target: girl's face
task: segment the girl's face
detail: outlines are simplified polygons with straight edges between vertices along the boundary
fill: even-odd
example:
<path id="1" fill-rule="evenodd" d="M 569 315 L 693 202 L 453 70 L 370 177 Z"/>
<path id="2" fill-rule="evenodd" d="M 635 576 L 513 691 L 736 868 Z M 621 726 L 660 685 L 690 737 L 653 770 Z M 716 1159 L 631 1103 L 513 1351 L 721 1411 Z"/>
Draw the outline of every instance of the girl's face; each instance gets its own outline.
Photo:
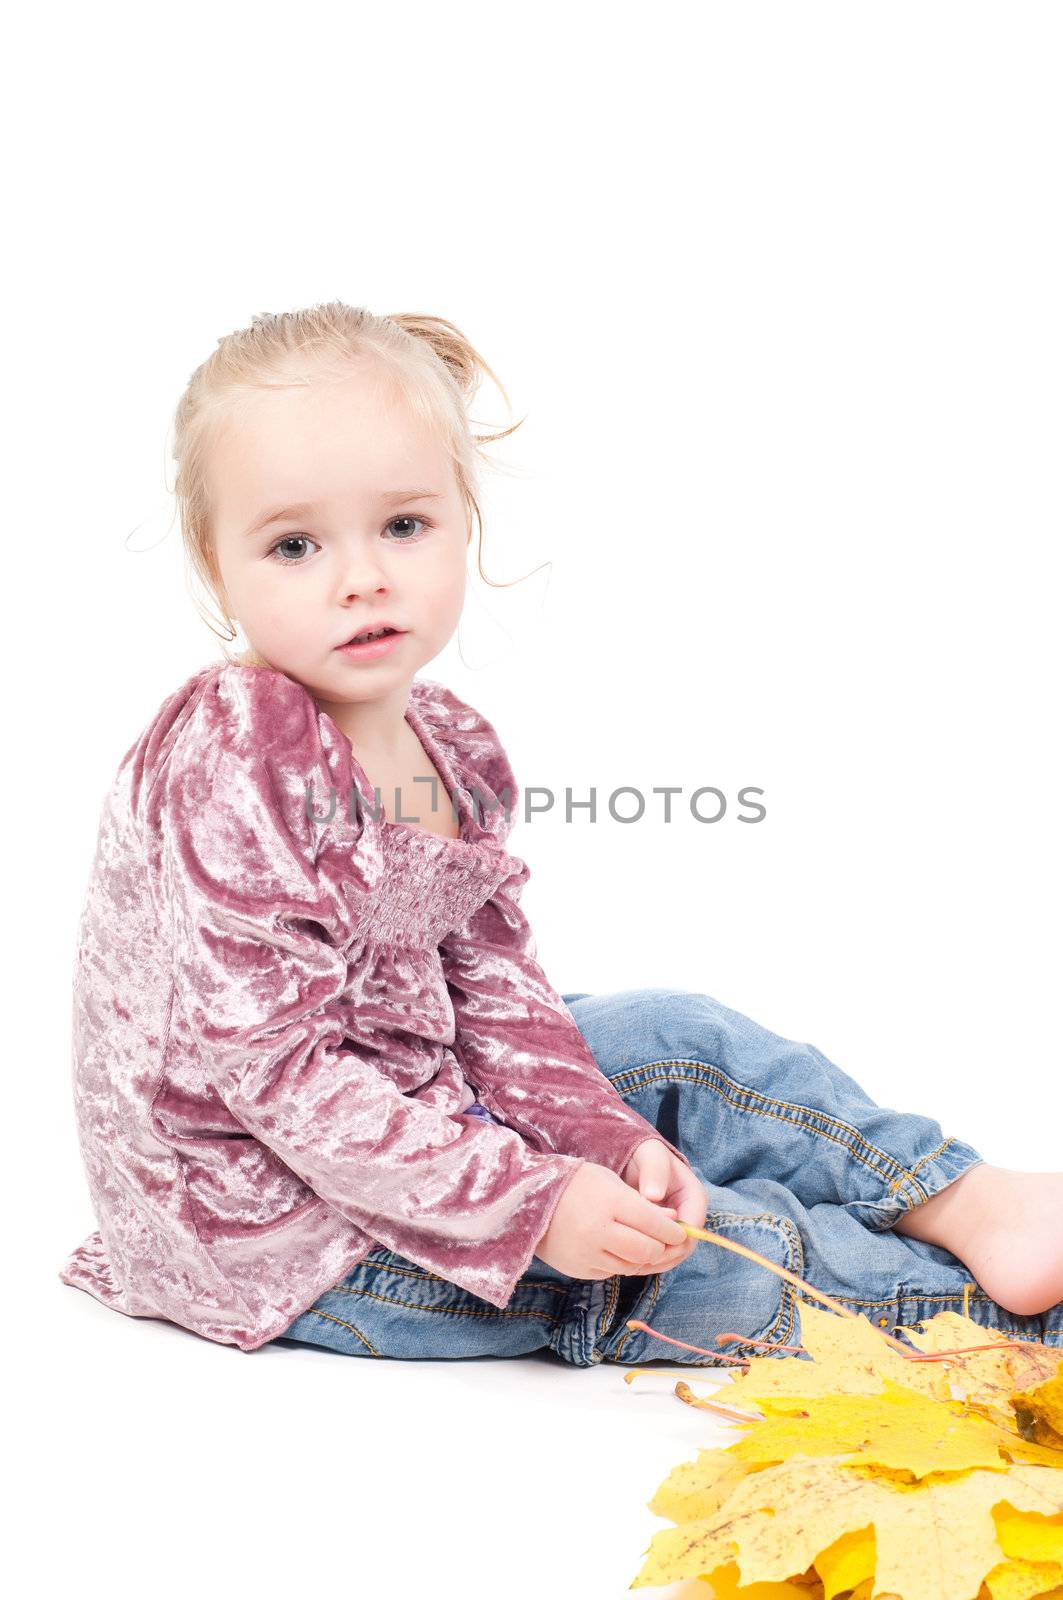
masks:
<path id="1" fill-rule="evenodd" d="M 464 601 L 470 521 L 448 458 L 430 430 L 398 400 L 353 368 L 337 378 L 323 377 L 306 386 L 254 392 L 224 426 L 211 448 L 208 470 L 214 514 L 215 553 L 229 612 L 239 622 L 258 657 L 300 682 L 327 704 L 393 699 L 401 707 L 414 674 L 441 651 L 457 627 Z M 359 662 L 337 649 L 356 632 L 387 623 L 402 631 L 387 654 Z"/>

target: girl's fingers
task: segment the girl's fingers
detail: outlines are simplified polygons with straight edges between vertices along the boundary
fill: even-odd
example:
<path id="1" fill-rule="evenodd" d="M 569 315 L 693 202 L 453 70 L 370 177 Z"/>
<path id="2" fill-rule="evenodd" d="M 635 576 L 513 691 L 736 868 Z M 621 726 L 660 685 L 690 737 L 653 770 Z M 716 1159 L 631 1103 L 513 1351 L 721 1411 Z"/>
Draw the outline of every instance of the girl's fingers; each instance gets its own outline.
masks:
<path id="1" fill-rule="evenodd" d="M 638 1233 L 642 1237 L 666 1247 L 682 1243 L 688 1236 L 680 1230 L 677 1238 L 677 1220 L 668 1214 L 672 1208 L 648 1201 L 633 1190 L 626 1188 L 619 1194 L 614 1216 L 614 1226 Z"/>
<path id="2" fill-rule="evenodd" d="M 677 1220 L 699 1227 L 705 1226 L 708 1209 L 708 1197 L 703 1187 L 700 1184 L 681 1195 L 677 1216 Z"/>
<path id="3" fill-rule="evenodd" d="M 632 1274 L 649 1274 L 653 1272 L 665 1272 L 686 1259 L 693 1247 L 693 1239 L 685 1235 L 683 1245 L 668 1245 L 662 1252 L 652 1239 L 636 1233 L 633 1229 L 623 1229 L 626 1234 L 631 1235 L 631 1243 L 619 1243 L 615 1234 L 610 1235 L 610 1244 L 614 1247 L 607 1253 L 621 1265 L 612 1270 Z"/>
<path id="4" fill-rule="evenodd" d="M 667 1250 L 666 1255 L 655 1261 L 634 1261 L 625 1259 L 607 1250 L 601 1253 L 610 1275 L 647 1276 L 666 1271 L 683 1259 L 690 1252 L 682 1247 Z"/>
<path id="5" fill-rule="evenodd" d="M 660 1259 L 664 1253 L 663 1243 L 630 1226 L 614 1221 L 607 1234 L 607 1248 L 615 1255 L 632 1263 L 642 1263 L 647 1261 Z"/>

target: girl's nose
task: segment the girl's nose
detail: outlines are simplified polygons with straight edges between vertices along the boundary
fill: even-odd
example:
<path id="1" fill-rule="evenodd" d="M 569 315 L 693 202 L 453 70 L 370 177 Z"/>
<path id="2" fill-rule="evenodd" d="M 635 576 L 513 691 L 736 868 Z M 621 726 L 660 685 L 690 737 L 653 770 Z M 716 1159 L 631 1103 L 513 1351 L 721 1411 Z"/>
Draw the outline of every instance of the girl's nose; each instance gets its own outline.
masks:
<path id="1" fill-rule="evenodd" d="M 386 591 L 388 587 L 386 571 L 383 563 L 377 555 L 363 546 L 359 546 L 351 550 L 344 552 L 338 582 L 341 595 L 346 601 Z"/>
<path id="2" fill-rule="evenodd" d="M 376 596 L 387 594 L 389 587 L 385 581 L 381 580 L 360 582 L 356 584 L 346 583 L 341 587 L 340 598 L 343 603 L 347 604 L 366 598 L 371 595 Z"/>

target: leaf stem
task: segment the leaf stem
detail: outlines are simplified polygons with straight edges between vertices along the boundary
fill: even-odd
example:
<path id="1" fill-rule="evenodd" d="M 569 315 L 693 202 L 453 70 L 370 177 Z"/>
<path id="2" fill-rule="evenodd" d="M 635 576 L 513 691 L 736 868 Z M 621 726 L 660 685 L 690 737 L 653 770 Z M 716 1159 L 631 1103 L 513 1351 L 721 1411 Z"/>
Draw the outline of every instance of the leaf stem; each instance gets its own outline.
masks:
<path id="1" fill-rule="evenodd" d="M 700 1240 L 713 1243 L 756 1262 L 840 1315 L 851 1319 L 868 1321 L 868 1326 L 874 1326 L 869 1320 L 813 1286 L 799 1276 L 771 1261 L 759 1253 L 735 1241 L 726 1239 L 716 1233 L 685 1222 L 680 1223 L 687 1233 Z M 911 1347 L 877 1327 L 875 1331 L 889 1345 L 906 1356 L 911 1353 Z"/>
<path id="2" fill-rule="evenodd" d="M 802 1278 L 747 1247 L 689 1223 L 680 1221 L 679 1225 L 695 1238 L 720 1245 L 761 1265 L 841 1315 L 852 1319 L 866 1321 L 885 1342 L 898 1351 L 905 1360 L 913 1362 L 947 1361 L 958 1355 L 986 1350 L 1026 1349 L 1031 1341 L 1019 1339 L 1001 1340 L 944 1351 L 922 1352 L 886 1333 L 856 1312 L 817 1289 Z M 660 1340 L 698 1353 L 713 1356 L 717 1364 L 729 1362 L 745 1367 L 749 1366 L 749 1358 L 733 1356 L 718 1350 L 711 1350 L 662 1334 L 640 1319 L 627 1319 L 626 1327 L 643 1331 Z M 778 1352 L 784 1350 L 801 1353 L 805 1347 L 752 1339 L 734 1332 L 717 1334 L 717 1343 L 732 1340 Z M 969 1320 L 969 1285 L 964 1286 L 964 1317 Z"/>

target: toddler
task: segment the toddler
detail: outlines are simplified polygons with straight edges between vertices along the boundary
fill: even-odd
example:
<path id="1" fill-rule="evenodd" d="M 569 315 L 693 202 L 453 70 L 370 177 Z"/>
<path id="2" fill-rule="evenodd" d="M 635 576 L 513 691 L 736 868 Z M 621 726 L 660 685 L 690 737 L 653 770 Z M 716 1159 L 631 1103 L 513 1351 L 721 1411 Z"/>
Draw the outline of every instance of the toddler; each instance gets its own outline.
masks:
<path id="1" fill-rule="evenodd" d="M 255 320 L 225 338 L 191 377 L 175 416 L 176 490 L 188 556 L 225 617 L 221 655 L 171 692 L 123 758 L 106 801 L 79 929 L 72 1035 L 77 1126 L 97 1227 L 62 1266 L 61 1278 L 128 1316 L 161 1318 L 241 1351 L 308 1344 L 356 1355 L 421 1359 L 548 1352 L 574 1365 L 657 1360 L 704 1365 L 787 1345 L 799 1334 L 794 1286 L 735 1252 L 692 1239 L 681 1223 L 707 1227 L 762 1254 L 888 1329 L 954 1307 L 1014 1337 L 1063 1343 L 1063 1175 L 996 1168 L 928 1117 L 881 1107 L 814 1046 L 785 1039 L 705 994 L 669 988 L 557 995 L 542 970 L 520 902 L 529 867 L 507 849 L 519 791 L 495 727 L 441 682 L 415 675 L 448 644 L 463 608 L 481 444 L 470 431 L 467 404 L 488 366 L 451 322 L 331 304 Z M 627 1326 L 641 1318 L 678 1346 Z"/>

